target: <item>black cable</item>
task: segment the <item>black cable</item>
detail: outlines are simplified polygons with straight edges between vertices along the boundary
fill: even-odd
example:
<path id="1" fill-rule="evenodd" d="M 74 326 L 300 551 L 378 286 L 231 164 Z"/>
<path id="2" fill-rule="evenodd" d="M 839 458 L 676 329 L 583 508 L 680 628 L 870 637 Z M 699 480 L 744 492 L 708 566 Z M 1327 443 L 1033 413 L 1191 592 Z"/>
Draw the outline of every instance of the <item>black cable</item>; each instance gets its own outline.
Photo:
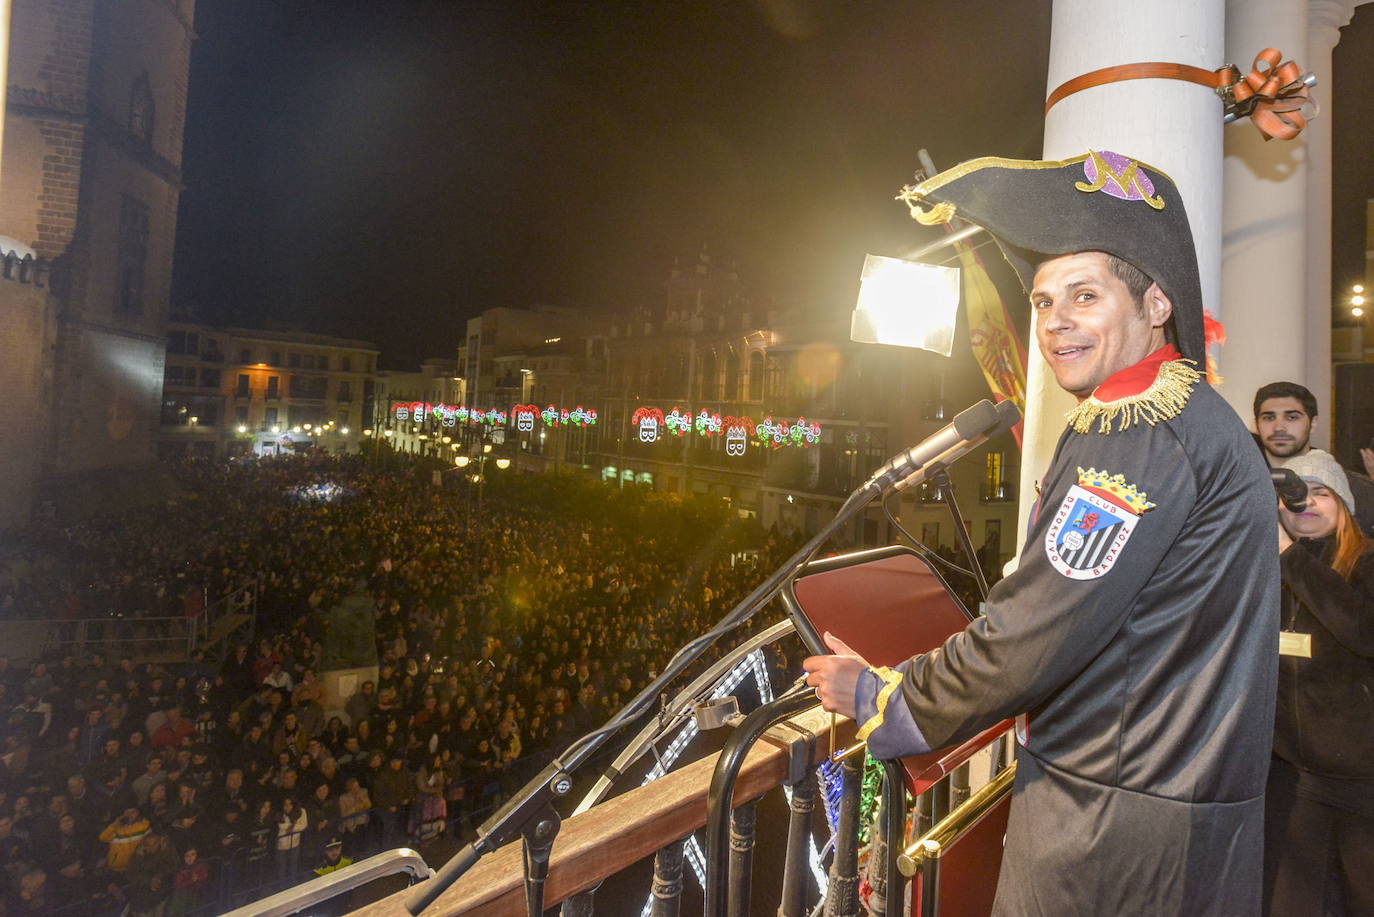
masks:
<path id="1" fill-rule="evenodd" d="M 911 543 L 911 547 L 924 559 L 937 564 L 950 571 L 972 578 L 974 575 L 971 570 L 961 567 L 933 552 L 911 534 L 897 519 L 892 512 L 887 500 L 883 500 L 882 507 L 885 517 Z"/>

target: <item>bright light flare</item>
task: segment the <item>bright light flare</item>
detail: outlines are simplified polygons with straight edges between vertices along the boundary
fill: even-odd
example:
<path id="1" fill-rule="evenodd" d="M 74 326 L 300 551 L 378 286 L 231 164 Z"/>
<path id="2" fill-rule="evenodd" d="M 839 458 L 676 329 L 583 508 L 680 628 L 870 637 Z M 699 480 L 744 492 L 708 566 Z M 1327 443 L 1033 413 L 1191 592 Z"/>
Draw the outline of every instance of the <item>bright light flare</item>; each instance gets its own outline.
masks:
<path id="1" fill-rule="evenodd" d="M 1357 318 L 1364 316 L 1364 311 L 1360 306 L 1356 306 L 1351 309 L 1352 315 Z"/>
<path id="2" fill-rule="evenodd" d="M 1358 294 L 1351 297 L 1351 301 L 1354 306 L 1360 306 L 1364 305 L 1365 301 L 1365 297 Z"/>
<path id="3" fill-rule="evenodd" d="M 851 339 L 857 342 L 886 344 L 924 349 L 947 356 L 951 356 L 960 294 L 958 269 L 869 254 L 865 260 L 858 299 L 851 321 Z"/>
<path id="4" fill-rule="evenodd" d="M 499 469 L 504 470 L 510 467 L 511 462 L 510 458 L 503 457 L 496 459 L 496 464 Z"/>

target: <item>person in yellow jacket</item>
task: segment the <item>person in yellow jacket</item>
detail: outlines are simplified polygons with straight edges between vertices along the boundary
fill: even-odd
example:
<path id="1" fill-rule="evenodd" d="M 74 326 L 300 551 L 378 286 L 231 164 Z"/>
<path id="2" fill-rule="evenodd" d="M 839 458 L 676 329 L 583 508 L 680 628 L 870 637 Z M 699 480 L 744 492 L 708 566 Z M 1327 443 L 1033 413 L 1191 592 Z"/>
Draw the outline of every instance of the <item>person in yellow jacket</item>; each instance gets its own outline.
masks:
<path id="1" fill-rule="evenodd" d="M 99 836 L 99 840 L 108 845 L 106 865 L 111 871 L 121 873 L 127 870 L 134 853 L 139 847 L 143 837 L 149 832 L 151 825 L 147 818 L 143 817 L 137 807 L 129 807 L 103 830 Z"/>

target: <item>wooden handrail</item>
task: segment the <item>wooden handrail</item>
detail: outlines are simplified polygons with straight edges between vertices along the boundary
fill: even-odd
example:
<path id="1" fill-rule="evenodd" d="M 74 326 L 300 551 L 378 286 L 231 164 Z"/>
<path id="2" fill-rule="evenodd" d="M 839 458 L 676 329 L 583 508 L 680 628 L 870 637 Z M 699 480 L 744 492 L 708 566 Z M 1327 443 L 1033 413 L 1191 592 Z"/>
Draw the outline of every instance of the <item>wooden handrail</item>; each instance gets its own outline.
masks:
<path id="1" fill-rule="evenodd" d="M 546 908 L 591 888 L 670 843 L 704 827 L 707 815 L 707 794 L 717 755 L 710 756 L 602 803 L 563 822 L 553 850 L 546 892 Z M 427 917 L 525 917 L 521 844 L 515 841 L 482 859 L 423 913 Z M 789 755 L 784 748 L 762 741 L 746 757 L 733 794 L 736 805 L 753 800 L 781 784 L 788 775 Z M 807 764 L 817 766 L 829 753 L 830 715 L 816 707 L 789 720 L 817 736 Z M 352 913 L 354 917 L 410 917 L 404 905 L 405 892 L 399 892 Z M 842 717 L 837 722 L 837 742 L 850 742 L 856 729 L 853 722 Z"/>

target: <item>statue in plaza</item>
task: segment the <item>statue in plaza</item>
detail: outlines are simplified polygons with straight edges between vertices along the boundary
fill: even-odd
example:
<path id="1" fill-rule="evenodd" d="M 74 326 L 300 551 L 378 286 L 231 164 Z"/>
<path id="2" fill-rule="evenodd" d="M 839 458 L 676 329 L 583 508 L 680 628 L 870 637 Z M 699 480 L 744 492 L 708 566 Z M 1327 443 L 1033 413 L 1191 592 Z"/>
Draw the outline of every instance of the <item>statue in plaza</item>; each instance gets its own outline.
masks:
<path id="1" fill-rule="evenodd" d="M 327 611 L 315 612 L 324 615 L 323 628 L 323 656 L 321 666 L 325 671 L 365 667 L 377 665 L 374 617 L 374 601 L 368 589 L 366 578 L 360 577 L 351 593 Z"/>

